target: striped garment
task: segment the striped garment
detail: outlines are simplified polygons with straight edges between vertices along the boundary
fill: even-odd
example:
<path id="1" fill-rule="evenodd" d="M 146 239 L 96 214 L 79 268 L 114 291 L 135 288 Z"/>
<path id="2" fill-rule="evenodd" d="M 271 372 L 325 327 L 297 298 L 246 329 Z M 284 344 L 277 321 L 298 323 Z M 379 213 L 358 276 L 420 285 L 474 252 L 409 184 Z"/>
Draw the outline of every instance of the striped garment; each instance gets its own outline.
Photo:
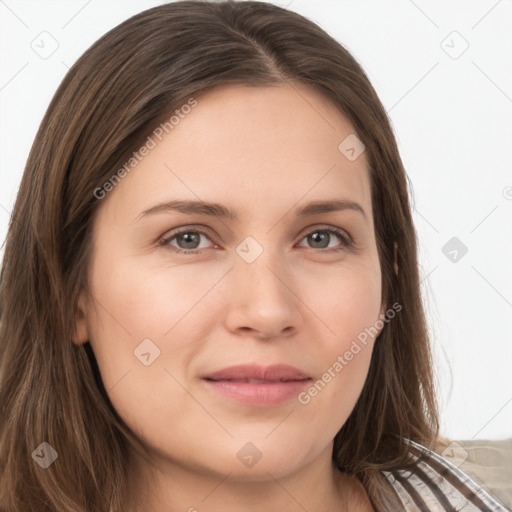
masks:
<path id="1" fill-rule="evenodd" d="M 381 471 L 391 483 L 398 495 L 403 505 L 403 511 L 408 512 L 508 512 L 512 509 L 507 509 L 493 498 L 479 485 L 461 470 L 444 458 L 423 446 L 410 440 L 406 440 L 410 447 L 411 455 L 416 462 L 413 470 L 399 470 Z"/>

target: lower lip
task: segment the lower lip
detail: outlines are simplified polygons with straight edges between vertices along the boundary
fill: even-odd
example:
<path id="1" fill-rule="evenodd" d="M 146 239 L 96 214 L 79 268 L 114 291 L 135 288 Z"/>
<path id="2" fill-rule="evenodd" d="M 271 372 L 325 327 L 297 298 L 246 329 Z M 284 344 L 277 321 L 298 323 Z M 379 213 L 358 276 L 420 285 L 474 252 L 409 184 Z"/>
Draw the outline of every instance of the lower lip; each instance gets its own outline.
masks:
<path id="1" fill-rule="evenodd" d="M 289 381 L 269 383 L 255 383 L 224 381 L 218 381 L 203 379 L 207 386 L 211 389 L 223 395 L 227 396 L 247 405 L 265 407 L 273 406 L 287 401 L 299 394 L 312 379 L 308 379 L 297 381 Z"/>

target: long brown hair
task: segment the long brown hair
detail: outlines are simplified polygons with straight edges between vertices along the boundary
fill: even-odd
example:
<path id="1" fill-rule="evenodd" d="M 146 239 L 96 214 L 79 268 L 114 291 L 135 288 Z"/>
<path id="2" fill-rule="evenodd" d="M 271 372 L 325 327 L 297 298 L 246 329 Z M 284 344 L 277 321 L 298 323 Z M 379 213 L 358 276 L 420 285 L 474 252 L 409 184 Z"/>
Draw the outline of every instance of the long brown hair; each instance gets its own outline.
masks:
<path id="1" fill-rule="evenodd" d="M 407 464 L 405 437 L 432 448 L 438 433 L 438 415 L 434 391 L 429 336 L 421 299 L 415 234 L 409 202 L 407 178 L 387 114 L 362 68 L 342 45 L 305 17 L 274 5 L 255 1 L 234 2 L 178 1 L 146 10 L 117 26 L 92 45 L 68 72 L 49 105 L 30 152 L 9 226 L 0 283 L 0 502 L 7 512 L 77 512 L 122 510 L 127 478 L 127 447 L 131 434 L 109 402 L 89 343 L 72 344 L 79 292 L 86 288 L 93 216 L 100 203 L 95 194 L 141 145 L 158 121 L 203 91 L 230 83 L 261 87 L 303 83 L 320 92 L 347 117 L 365 146 L 369 165 L 375 233 L 382 272 L 382 298 L 388 305 L 399 303 L 403 309 L 385 325 L 376 342 L 365 387 L 352 413 L 334 440 L 333 460 L 341 470 L 356 475 L 368 490 L 376 509 L 380 509 L 387 486 L 380 471 Z M 45 441 L 58 453 L 58 460 L 43 470 L 33 459 L 33 453 Z M 397 250 L 398 275 L 394 269 L 395 246 Z"/>

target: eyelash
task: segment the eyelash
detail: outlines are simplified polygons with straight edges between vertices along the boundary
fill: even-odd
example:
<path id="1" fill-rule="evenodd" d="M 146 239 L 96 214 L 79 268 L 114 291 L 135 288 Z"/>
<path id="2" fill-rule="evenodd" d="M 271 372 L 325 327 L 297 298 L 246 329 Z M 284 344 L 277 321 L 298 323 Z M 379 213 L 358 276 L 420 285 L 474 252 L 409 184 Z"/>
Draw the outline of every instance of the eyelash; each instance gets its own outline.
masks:
<path id="1" fill-rule="evenodd" d="M 321 249 L 309 248 L 316 252 L 335 253 L 349 249 L 354 246 L 354 241 L 350 236 L 343 231 L 330 227 L 328 228 L 316 228 L 306 234 L 301 240 L 314 233 L 326 233 L 333 234 L 340 238 L 343 244 L 339 247 L 326 249 Z M 168 248 L 173 252 L 190 255 L 199 254 L 208 249 L 191 249 L 187 250 L 175 247 L 170 245 L 170 242 L 175 238 L 181 234 L 188 233 L 197 233 L 205 236 L 210 239 L 209 234 L 200 229 L 194 228 L 184 228 L 173 232 L 169 235 L 162 238 L 159 244 Z"/>

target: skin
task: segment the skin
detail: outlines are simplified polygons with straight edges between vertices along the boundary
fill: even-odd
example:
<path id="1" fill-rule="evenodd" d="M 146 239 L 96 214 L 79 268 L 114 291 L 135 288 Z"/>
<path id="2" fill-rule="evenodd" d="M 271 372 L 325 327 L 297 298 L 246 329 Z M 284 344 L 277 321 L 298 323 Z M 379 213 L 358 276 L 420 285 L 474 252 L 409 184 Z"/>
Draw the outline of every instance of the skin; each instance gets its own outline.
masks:
<path id="1" fill-rule="evenodd" d="M 295 398 L 271 407 L 251 407 L 210 391 L 199 377 L 228 366 L 245 363 L 273 364 L 286 363 L 301 369 L 317 381 L 350 346 L 360 332 L 374 324 L 387 308 L 381 301 L 381 272 L 374 233 L 366 153 L 350 162 L 337 147 L 355 129 L 325 98 L 303 85 L 256 88 L 232 84 L 197 96 L 198 105 L 103 199 L 94 222 L 92 256 L 89 269 L 89 291 L 81 296 L 75 343 L 91 342 L 105 386 L 115 410 L 150 452 L 150 464 L 133 449 L 127 510 L 178 511 L 218 512 L 275 510 L 300 511 L 372 510 L 364 490 L 355 478 L 341 474 L 331 463 L 333 439 L 353 409 L 367 376 L 374 338 L 306 405 Z M 214 201 L 237 210 L 238 220 L 165 211 L 140 217 L 141 212 L 172 199 Z M 313 200 L 346 199 L 359 203 L 367 216 L 349 209 L 300 219 L 293 211 Z M 147 337 L 160 349 L 160 356 L 147 367 L 134 356 L 134 349 Z M 254 238 L 264 251 L 250 264 L 235 250 L 248 235 Z M 355 247 L 348 247 L 334 234 L 323 243 L 308 236 L 327 227 L 338 228 L 354 238 Z M 236 453 L 250 441 L 263 455 L 252 468 L 242 464 Z M 176 227 L 205 230 L 196 246 L 179 236 L 161 245 Z M 172 253 L 173 248 L 188 250 L 190 254 Z"/>

